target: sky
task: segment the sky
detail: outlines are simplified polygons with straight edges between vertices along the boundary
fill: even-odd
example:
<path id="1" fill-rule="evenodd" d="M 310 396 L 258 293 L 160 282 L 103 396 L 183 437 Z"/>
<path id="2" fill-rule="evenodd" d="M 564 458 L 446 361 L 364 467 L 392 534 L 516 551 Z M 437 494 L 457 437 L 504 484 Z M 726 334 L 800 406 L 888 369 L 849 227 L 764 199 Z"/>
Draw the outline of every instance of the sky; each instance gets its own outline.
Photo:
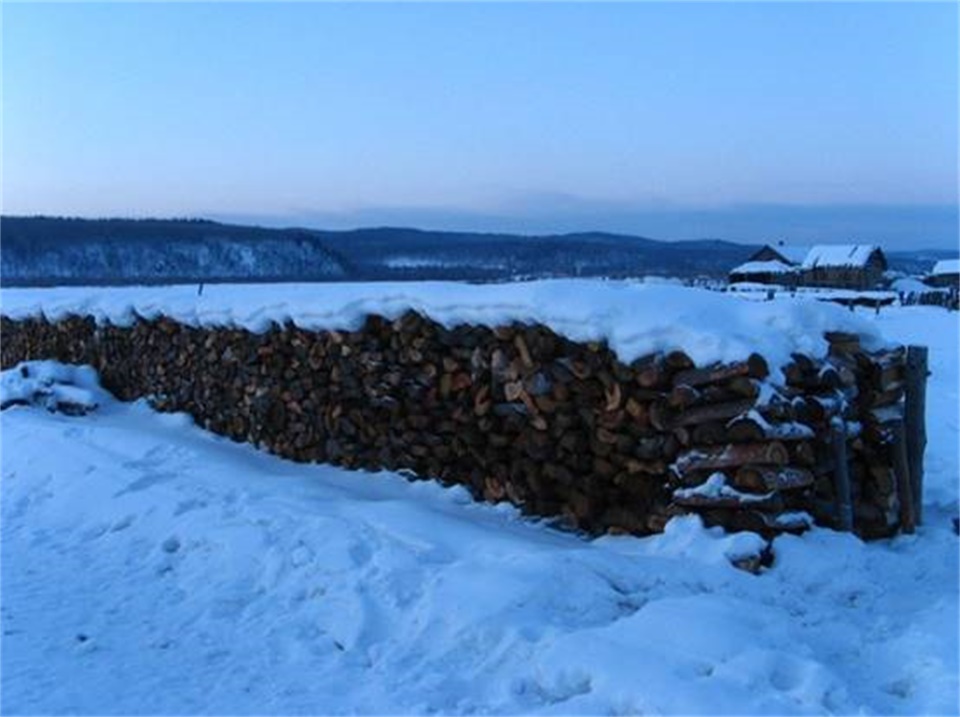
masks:
<path id="1" fill-rule="evenodd" d="M 216 3 L 68 4 L 3 2 L 2 10 L 3 69 L 2 212 L 86 216 L 200 216 L 265 224 L 345 228 L 375 225 L 534 233 L 608 229 L 664 239 L 715 237 L 733 240 L 876 241 L 894 249 L 958 246 L 958 4 L 944 3 Z"/>

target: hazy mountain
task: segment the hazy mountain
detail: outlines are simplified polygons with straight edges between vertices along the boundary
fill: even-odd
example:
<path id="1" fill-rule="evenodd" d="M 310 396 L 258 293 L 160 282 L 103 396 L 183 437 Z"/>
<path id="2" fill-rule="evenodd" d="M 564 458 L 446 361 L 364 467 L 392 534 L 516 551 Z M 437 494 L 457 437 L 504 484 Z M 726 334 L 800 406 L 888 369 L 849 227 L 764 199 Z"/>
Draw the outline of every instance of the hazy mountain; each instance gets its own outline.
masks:
<path id="1" fill-rule="evenodd" d="M 343 280 L 350 274 L 347 262 L 310 233 L 224 225 L 202 220 L 95 220 L 1 217 L 0 225 L 0 278 L 5 284 L 152 283 L 211 281 Z"/>
<path id="2" fill-rule="evenodd" d="M 7 285 L 166 283 L 208 281 L 309 281 L 453 279 L 478 281 L 561 276 L 637 277 L 654 275 L 687 278 L 699 277 L 724 278 L 731 267 L 745 260 L 760 247 L 712 239 L 680 242 L 664 242 L 636 236 L 596 232 L 531 236 L 509 234 L 432 231 L 390 227 L 337 231 L 262 228 L 200 220 L 67 219 L 44 217 L 0 217 L 0 280 Z M 891 267 L 909 273 L 921 273 L 951 252 L 898 252 L 889 255 Z"/>

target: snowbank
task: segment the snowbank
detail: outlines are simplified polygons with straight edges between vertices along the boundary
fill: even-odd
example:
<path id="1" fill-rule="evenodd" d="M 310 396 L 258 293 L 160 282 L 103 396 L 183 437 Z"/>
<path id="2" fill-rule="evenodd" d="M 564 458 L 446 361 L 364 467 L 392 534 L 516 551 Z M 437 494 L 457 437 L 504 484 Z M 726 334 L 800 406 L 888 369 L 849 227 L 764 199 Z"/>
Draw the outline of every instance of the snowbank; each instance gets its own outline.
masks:
<path id="1" fill-rule="evenodd" d="M 760 303 L 706 290 L 665 285 L 589 280 L 558 280 L 523 283 L 471 285 L 450 282 L 305 284 L 207 285 L 199 296 L 197 286 L 27 289 L 4 289 L 0 294 L 0 311 L 13 320 L 42 315 L 53 321 L 74 313 L 126 326 L 138 315 L 151 319 L 163 315 L 192 326 L 231 326 L 261 332 L 288 320 L 305 329 L 355 329 L 369 313 L 394 318 L 409 309 L 417 310 L 448 327 L 463 323 L 499 325 L 515 322 L 542 323 L 576 341 L 605 340 L 624 362 L 658 351 L 682 349 L 699 364 L 743 359 L 753 352 L 761 352 L 774 370 L 787 362 L 794 351 L 820 357 L 827 352 L 823 331 L 847 331 L 861 334 L 867 348 L 880 348 L 883 342 L 873 325 L 839 307 L 786 298 Z"/>
<path id="2" fill-rule="evenodd" d="M 33 404 L 42 406 L 52 411 L 61 411 L 69 413 L 84 413 L 112 400 L 112 396 L 100 387 L 98 375 L 92 367 L 68 365 L 53 361 L 28 361 L 13 369 L 0 372 L 0 409 L 21 404 Z"/>
<path id="3" fill-rule="evenodd" d="M 80 420 L 26 408 L 2 413 L 3 649 L 0 653 L 0 707 L 4 714 L 778 714 L 957 714 L 957 542 L 946 513 L 933 507 L 918 535 L 866 544 L 849 535 L 821 529 L 776 539 L 774 565 L 754 576 L 729 564 L 761 547 L 754 534 L 725 535 L 690 516 L 672 521 L 664 534 L 652 538 L 608 537 L 590 542 L 519 517 L 513 508 L 472 503 L 463 489 L 413 482 L 387 472 L 357 476 L 332 467 L 292 464 L 198 430 L 184 415 L 157 415 L 141 404 L 113 403 Z M 945 421 L 951 441 L 930 445 L 933 465 L 957 446 L 957 424 Z M 937 416 L 955 409 L 934 389 L 929 396 Z"/>

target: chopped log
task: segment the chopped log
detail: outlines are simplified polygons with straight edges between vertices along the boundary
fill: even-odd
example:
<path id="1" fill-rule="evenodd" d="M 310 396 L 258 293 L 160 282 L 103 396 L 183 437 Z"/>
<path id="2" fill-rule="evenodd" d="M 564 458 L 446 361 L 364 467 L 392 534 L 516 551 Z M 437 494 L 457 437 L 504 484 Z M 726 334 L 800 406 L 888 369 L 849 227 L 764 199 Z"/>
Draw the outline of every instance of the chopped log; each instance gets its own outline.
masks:
<path id="1" fill-rule="evenodd" d="M 694 361 L 686 353 L 681 350 L 672 350 L 663 357 L 663 364 L 669 372 L 682 372 L 693 368 L 695 365 Z"/>
<path id="2" fill-rule="evenodd" d="M 474 413 L 478 416 L 485 416 L 491 408 L 492 402 L 489 396 L 489 387 L 485 385 L 480 387 L 480 388 L 474 397 Z"/>
<path id="3" fill-rule="evenodd" d="M 695 387 L 706 384 L 717 383 L 736 377 L 748 377 L 763 379 L 769 374 L 769 369 L 763 357 L 757 354 L 752 354 L 747 360 L 728 364 L 715 364 L 711 366 L 698 369 L 692 368 L 675 374 L 672 381 L 674 386 L 684 384 L 688 386 Z"/>
<path id="4" fill-rule="evenodd" d="M 899 384 L 890 390 L 881 392 L 873 392 L 866 394 L 862 397 L 862 403 L 865 408 L 878 408 L 893 405 L 898 403 L 905 397 L 905 388 L 903 384 Z"/>
<path id="5" fill-rule="evenodd" d="M 776 513 L 783 510 L 783 503 L 779 496 L 773 493 L 760 497 L 748 499 L 743 497 L 727 496 L 710 496 L 693 493 L 681 496 L 674 496 L 673 501 L 676 505 L 696 509 L 719 509 L 752 510 L 764 511 Z"/>
<path id="6" fill-rule="evenodd" d="M 758 381 L 748 376 L 737 376 L 725 382 L 725 387 L 734 393 L 746 398 L 755 399 L 759 395 L 760 389 L 760 385 Z"/>
<path id="7" fill-rule="evenodd" d="M 832 332 L 826 332 L 824 335 L 829 344 L 829 351 L 830 355 L 839 354 L 852 354 L 859 353 L 861 349 L 859 335 L 845 332 L 834 331 Z"/>
<path id="8" fill-rule="evenodd" d="M 788 464 L 790 456 L 785 446 L 778 442 L 774 441 L 769 443 L 733 444 L 715 448 L 702 448 L 694 449 L 680 455 L 673 466 L 680 475 L 689 471 L 700 471 L 736 467 L 749 464 L 757 464 L 781 466 Z"/>
<path id="9" fill-rule="evenodd" d="M 666 385 L 668 381 L 668 375 L 663 363 L 663 358 L 659 354 L 638 359 L 631 364 L 636 373 L 636 382 L 643 388 L 656 388 Z"/>
<path id="10" fill-rule="evenodd" d="M 663 476 L 667 474 L 667 466 L 663 461 L 655 460 L 649 460 L 627 459 L 625 466 L 629 474 L 641 474 Z"/>
<path id="11" fill-rule="evenodd" d="M 514 343 L 524 367 L 529 368 L 534 368 L 534 363 L 531 357 L 525 340 L 522 333 L 517 333 L 514 339 Z"/>
<path id="12" fill-rule="evenodd" d="M 767 437 L 767 432 L 764 426 L 751 415 L 747 414 L 736 417 L 727 424 L 725 430 L 725 434 L 728 440 L 735 443 L 754 442 L 758 442 Z"/>
<path id="13" fill-rule="evenodd" d="M 749 465 L 740 467 L 736 472 L 732 480 L 734 486 L 740 489 L 758 491 L 788 491 L 811 486 L 814 482 L 814 475 L 807 469 L 791 466 L 774 467 Z"/>
<path id="14" fill-rule="evenodd" d="M 504 384 L 504 395 L 507 401 L 513 402 L 519 400 L 521 395 L 523 392 L 523 385 L 521 381 L 513 381 Z"/>
<path id="15" fill-rule="evenodd" d="M 659 432 L 665 432 L 669 431 L 672 425 L 672 413 L 665 401 L 658 401 L 649 405 L 648 416 L 650 424 Z"/>
<path id="16" fill-rule="evenodd" d="M 648 410 L 645 404 L 642 404 L 632 397 L 626 401 L 625 408 L 626 412 L 633 418 L 638 420 L 642 417 L 647 420 L 648 416 Z"/>
<path id="17" fill-rule="evenodd" d="M 753 399 L 743 399 L 743 400 L 726 403 L 694 407 L 680 413 L 667 423 L 668 426 L 686 426 L 734 418 L 749 411 L 754 405 Z"/>
<path id="18" fill-rule="evenodd" d="M 724 422 L 716 421 L 697 425 L 693 427 L 690 436 L 691 443 L 698 445 L 712 445 L 731 442 L 727 440 L 727 431 Z"/>
<path id="19" fill-rule="evenodd" d="M 605 411 L 616 411 L 620 406 L 622 398 L 622 392 L 619 383 L 614 382 L 607 388 L 605 388 Z"/>
<path id="20" fill-rule="evenodd" d="M 682 410 L 688 407 L 697 401 L 701 393 L 691 386 L 684 384 L 678 384 L 673 387 L 667 397 L 667 403 L 673 408 Z"/>

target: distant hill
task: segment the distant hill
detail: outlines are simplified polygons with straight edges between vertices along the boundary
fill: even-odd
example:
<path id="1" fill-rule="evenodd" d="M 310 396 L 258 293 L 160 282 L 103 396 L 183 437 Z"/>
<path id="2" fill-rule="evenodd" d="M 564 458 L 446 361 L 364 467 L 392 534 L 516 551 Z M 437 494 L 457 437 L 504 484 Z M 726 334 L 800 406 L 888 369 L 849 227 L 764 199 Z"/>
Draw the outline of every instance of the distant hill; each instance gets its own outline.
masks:
<path id="1" fill-rule="evenodd" d="M 117 284 L 196 282 L 346 281 L 393 280 L 461 280 L 484 281 L 572 276 L 620 278 L 650 276 L 725 278 L 730 268 L 746 260 L 760 247 L 712 239 L 666 243 L 637 236 L 596 232 L 534 236 L 434 231 L 388 227 L 338 231 L 303 229 L 275 229 L 190 219 L 73 219 L 46 217 L 0 217 L 0 280 L 4 285 Z M 914 274 L 929 269 L 942 252 L 890 253 L 891 267 Z"/>
<path id="2" fill-rule="evenodd" d="M 714 240 L 670 243 L 632 236 L 598 233 L 535 236 L 429 231 L 401 228 L 377 228 L 340 231 L 277 229 L 225 224 L 204 220 L 69 219 L 45 217 L 1 217 L 0 222 L 0 280 L 7 285 L 110 284 L 216 281 L 306 281 L 451 279 L 480 281 L 559 276 L 637 277 L 646 275 L 723 277 L 728 268 L 753 252 L 756 247 Z"/>
<path id="3" fill-rule="evenodd" d="M 885 252 L 890 269 L 902 272 L 908 275 L 921 275 L 927 273 L 937 261 L 944 259 L 953 259 L 958 257 L 958 250 L 935 250 L 897 251 Z"/>
<path id="4" fill-rule="evenodd" d="M 349 263 L 310 233 L 225 225 L 203 220 L 98 220 L 2 217 L 0 221 L 0 280 L 9 285 L 169 283 L 173 282 L 224 281 L 343 280 L 350 274 Z"/>

